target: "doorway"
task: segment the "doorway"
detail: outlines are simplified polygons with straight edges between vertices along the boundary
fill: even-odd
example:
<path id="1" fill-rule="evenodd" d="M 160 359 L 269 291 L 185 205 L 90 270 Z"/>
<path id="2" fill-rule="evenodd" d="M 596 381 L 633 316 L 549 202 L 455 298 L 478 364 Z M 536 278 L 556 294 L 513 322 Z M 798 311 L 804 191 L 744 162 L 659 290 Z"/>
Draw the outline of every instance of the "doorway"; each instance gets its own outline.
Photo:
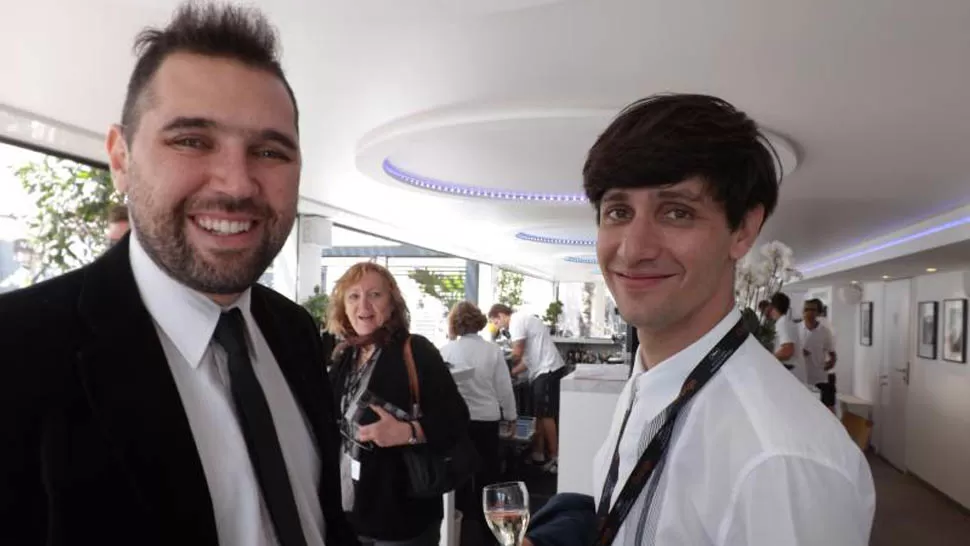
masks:
<path id="1" fill-rule="evenodd" d="M 911 358 L 910 352 L 911 296 L 911 280 L 892 281 L 885 286 L 883 312 L 882 355 L 879 377 L 879 395 L 877 411 L 877 425 L 879 429 L 876 445 L 878 452 L 892 465 L 901 471 L 906 471 L 906 410 Z"/>

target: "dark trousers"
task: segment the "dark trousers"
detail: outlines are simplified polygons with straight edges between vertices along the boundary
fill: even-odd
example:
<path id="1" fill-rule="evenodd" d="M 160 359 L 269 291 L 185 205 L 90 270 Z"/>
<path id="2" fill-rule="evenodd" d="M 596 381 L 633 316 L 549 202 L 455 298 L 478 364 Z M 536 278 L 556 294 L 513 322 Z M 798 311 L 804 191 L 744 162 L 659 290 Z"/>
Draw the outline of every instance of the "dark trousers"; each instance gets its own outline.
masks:
<path id="1" fill-rule="evenodd" d="M 497 482 L 500 476 L 500 454 L 499 421 L 470 421 L 469 426 L 469 437 L 480 457 L 481 461 L 480 469 L 473 478 L 456 493 L 456 507 L 462 511 L 464 520 L 479 522 L 481 530 L 490 536 L 490 532 L 486 529 L 482 504 L 482 492 L 485 486 Z"/>

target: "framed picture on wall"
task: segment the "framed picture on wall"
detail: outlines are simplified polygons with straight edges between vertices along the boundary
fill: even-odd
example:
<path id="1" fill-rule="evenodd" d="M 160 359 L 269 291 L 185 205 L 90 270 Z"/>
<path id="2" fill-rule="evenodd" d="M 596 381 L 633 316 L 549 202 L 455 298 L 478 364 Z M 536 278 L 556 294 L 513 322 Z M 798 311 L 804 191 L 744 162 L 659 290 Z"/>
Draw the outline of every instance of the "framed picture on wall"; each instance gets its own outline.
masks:
<path id="1" fill-rule="evenodd" d="M 944 360 L 952 362 L 967 363 L 967 299 L 952 299 L 943 301 L 943 325 L 942 356 Z"/>
<path id="2" fill-rule="evenodd" d="M 934 301 L 931 302 L 920 302 L 918 305 L 918 319 L 917 323 L 918 331 L 918 357 L 928 359 L 937 359 L 938 319 L 938 303 Z"/>
<path id="3" fill-rule="evenodd" d="M 872 330 L 873 308 L 873 303 L 870 301 L 865 301 L 860 303 L 860 344 L 866 346 L 872 346 Z"/>

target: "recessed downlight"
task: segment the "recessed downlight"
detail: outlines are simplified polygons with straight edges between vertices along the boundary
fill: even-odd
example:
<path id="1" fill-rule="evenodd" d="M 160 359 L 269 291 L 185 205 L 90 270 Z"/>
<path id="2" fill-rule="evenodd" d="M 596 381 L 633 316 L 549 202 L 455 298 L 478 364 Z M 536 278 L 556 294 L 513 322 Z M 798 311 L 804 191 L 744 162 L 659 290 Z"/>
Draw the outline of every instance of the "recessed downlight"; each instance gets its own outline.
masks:
<path id="1" fill-rule="evenodd" d="M 928 273 L 933 273 L 938 271 L 938 269 L 936 268 L 927 268 L 926 271 Z"/>
<path id="2" fill-rule="evenodd" d="M 886 275 L 883 275 L 882 278 L 883 280 L 887 280 L 890 279 L 890 276 Z"/>

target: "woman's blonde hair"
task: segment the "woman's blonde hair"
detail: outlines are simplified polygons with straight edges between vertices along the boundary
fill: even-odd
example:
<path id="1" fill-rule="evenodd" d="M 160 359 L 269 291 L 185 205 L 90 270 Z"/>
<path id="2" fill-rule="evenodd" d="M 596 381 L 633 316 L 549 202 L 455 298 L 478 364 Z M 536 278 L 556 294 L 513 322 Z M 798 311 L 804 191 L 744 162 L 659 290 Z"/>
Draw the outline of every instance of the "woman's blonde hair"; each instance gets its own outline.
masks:
<path id="1" fill-rule="evenodd" d="M 454 339 L 459 336 L 479 332 L 486 327 L 488 320 L 479 308 L 474 304 L 468 301 L 462 301 L 455 305 L 450 312 L 448 318 L 449 339 Z"/>
<path id="2" fill-rule="evenodd" d="M 392 301 L 391 315 L 382 327 L 391 337 L 407 333 L 410 328 L 410 314 L 406 303 L 395 279 L 388 269 L 378 264 L 371 262 L 360 262 L 350 267 L 335 284 L 328 306 L 327 328 L 329 332 L 345 339 L 357 336 L 347 315 L 344 301 L 347 290 L 359 282 L 368 273 L 376 273 L 383 279 Z"/>

